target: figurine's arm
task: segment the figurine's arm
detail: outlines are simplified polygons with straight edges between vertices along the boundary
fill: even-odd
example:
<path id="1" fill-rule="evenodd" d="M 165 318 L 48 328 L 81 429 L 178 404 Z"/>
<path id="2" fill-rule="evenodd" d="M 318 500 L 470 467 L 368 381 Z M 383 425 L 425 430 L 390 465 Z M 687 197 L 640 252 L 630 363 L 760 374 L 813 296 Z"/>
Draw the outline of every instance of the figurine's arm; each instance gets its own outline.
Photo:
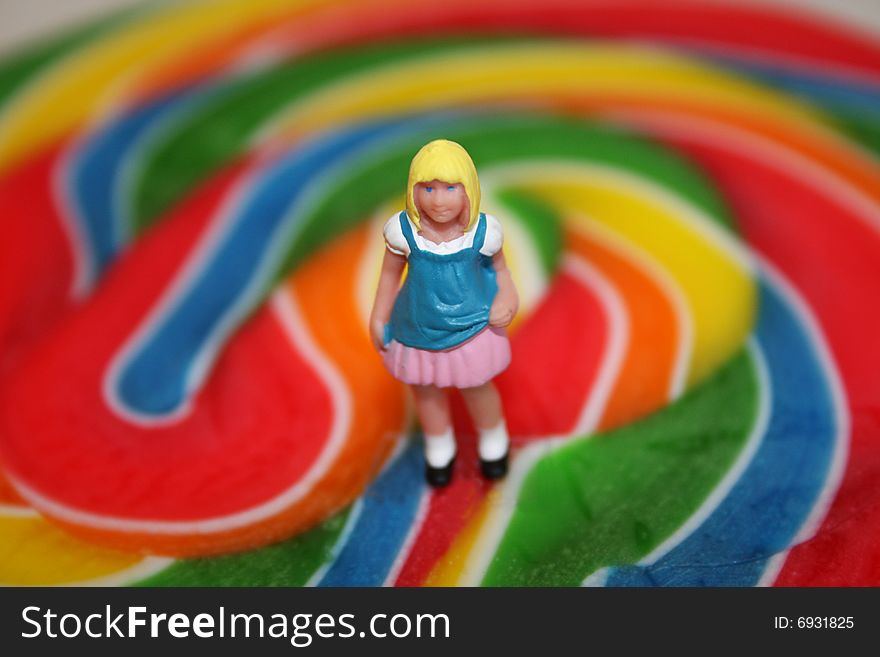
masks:
<path id="1" fill-rule="evenodd" d="M 519 302 L 518 295 L 504 257 L 503 250 L 499 250 L 493 257 L 493 267 L 496 273 L 496 279 L 498 290 L 490 310 L 489 325 L 497 327 L 504 327 L 509 325 L 518 310 Z"/>
<path id="2" fill-rule="evenodd" d="M 369 321 L 371 341 L 376 349 L 380 351 L 385 350 L 384 339 L 384 326 L 389 321 L 394 302 L 400 287 L 400 280 L 403 269 L 407 261 L 405 256 L 393 253 L 386 248 L 375 299 Z"/>

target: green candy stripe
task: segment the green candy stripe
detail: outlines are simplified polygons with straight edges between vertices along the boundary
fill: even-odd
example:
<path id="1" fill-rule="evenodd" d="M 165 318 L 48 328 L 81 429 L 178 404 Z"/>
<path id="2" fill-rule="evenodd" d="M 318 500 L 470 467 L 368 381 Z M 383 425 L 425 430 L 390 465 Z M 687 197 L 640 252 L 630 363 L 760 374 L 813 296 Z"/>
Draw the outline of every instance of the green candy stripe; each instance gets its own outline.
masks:
<path id="1" fill-rule="evenodd" d="M 833 121 L 838 129 L 847 135 L 854 142 L 867 149 L 876 157 L 880 157 L 880 122 L 874 116 L 852 112 L 839 111 L 834 114 Z"/>
<path id="2" fill-rule="evenodd" d="M 697 206 L 721 225 L 729 216 L 722 201 L 702 174 L 680 157 L 647 141 L 627 135 L 616 129 L 560 116 L 526 115 L 517 113 L 490 117 L 460 118 L 439 128 L 418 131 L 403 139 L 396 139 L 388 148 L 347 171 L 325 189 L 322 199 L 303 220 L 303 228 L 291 248 L 279 275 L 283 276 L 297 266 L 304 258 L 335 236 L 362 221 L 371 210 L 401 191 L 401 182 L 406 180 L 410 159 L 419 147 L 439 134 L 465 144 L 480 170 L 509 163 L 553 159 L 562 159 L 577 163 L 598 163 L 632 172 L 654 181 Z M 551 250 L 560 246 L 558 238 L 548 238 L 544 246 Z M 558 251 L 546 261 L 551 264 L 560 256 Z"/>
<path id="3" fill-rule="evenodd" d="M 156 144 L 145 163 L 142 177 L 136 188 L 135 204 L 136 229 L 141 230 L 153 219 L 213 170 L 245 151 L 252 136 L 286 106 L 350 75 L 420 55 L 425 55 L 467 43 L 462 38 L 433 43 L 394 43 L 380 47 L 344 48 L 333 52 L 307 55 L 288 63 L 236 79 L 218 90 L 211 103 L 198 110 L 190 112 L 174 126 L 167 130 L 162 141 Z"/>
<path id="4" fill-rule="evenodd" d="M 705 383 L 675 403 L 643 421 L 589 440 L 579 439 L 542 459 L 527 477 L 520 492 L 515 513 L 482 583 L 491 586 L 577 586 L 590 574 L 603 567 L 638 562 L 681 526 L 698 508 L 722 478 L 744 446 L 757 414 L 759 389 L 755 365 L 747 351 L 742 351 Z"/>
<path id="5" fill-rule="evenodd" d="M 539 256 L 545 273 L 549 276 L 556 272 L 558 268 L 563 249 L 562 227 L 558 213 L 544 202 L 532 194 L 509 188 L 496 191 L 495 196 L 504 207 L 519 220 L 519 222 L 526 231 Z"/>
<path id="6" fill-rule="evenodd" d="M 278 544 L 257 550 L 217 557 L 182 560 L 178 561 L 159 573 L 135 584 L 139 586 L 304 586 L 319 567 L 330 559 L 349 515 L 350 509 L 336 515 L 310 531 Z"/>
<path id="7" fill-rule="evenodd" d="M 216 91 L 209 103 L 191 111 L 163 129 L 161 141 L 155 143 L 145 155 L 140 178 L 136 183 L 134 204 L 137 230 L 141 230 L 198 182 L 245 150 L 253 136 L 287 106 L 352 75 L 417 59 L 456 53 L 474 46 L 466 39 L 437 40 L 373 45 L 308 56 L 228 83 Z M 700 207 L 712 207 L 711 213 L 723 226 L 732 226 L 730 217 L 709 186 L 701 184 L 687 190 L 685 195 Z M 671 171 L 658 173 L 674 187 L 690 188 L 689 181 L 698 175 L 693 168 L 684 166 L 678 161 Z M 544 149 L 546 155 L 578 156 L 581 143 L 567 143 L 564 138 L 554 140 L 554 149 Z M 487 43 L 518 44 L 553 43 L 542 39 L 481 39 L 480 47 L 485 48 Z M 483 157 L 495 159 L 509 147 L 499 142 Z M 608 157 L 628 169 L 640 165 L 607 153 Z M 495 107 L 490 119 L 482 124 L 488 127 L 499 117 Z M 608 128 L 622 139 L 627 138 L 623 130 Z M 526 149 L 541 146 L 516 139 Z M 649 162 L 665 155 L 656 156 L 646 152 L 644 156 Z M 392 179 L 398 192 L 401 176 Z M 564 125 L 577 126 L 576 119 Z M 461 123 L 468 124 L 468 118 L 461 117 Z M 610 135 L 604 141 L 614 140 Z"/>

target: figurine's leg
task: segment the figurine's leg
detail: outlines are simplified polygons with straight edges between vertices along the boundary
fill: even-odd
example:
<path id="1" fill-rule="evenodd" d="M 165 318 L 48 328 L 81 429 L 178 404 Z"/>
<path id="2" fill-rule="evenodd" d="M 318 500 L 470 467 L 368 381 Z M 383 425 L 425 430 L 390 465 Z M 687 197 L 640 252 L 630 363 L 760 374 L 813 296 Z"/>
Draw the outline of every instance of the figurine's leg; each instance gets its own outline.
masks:
<path id="1" fill-rule="evenodd" d="M 491 381 L 481 386 L 461 389 L 460 391 L 479 434 L 479 451 L 482 470 L 484 475 L 494 480 L 506 475 L 509 446 L 509 440 L 500 397 L 495 385 Z"/>
<path id="2" fill-rule="evenodd" d="M 417 411 L 422 427 L 425 439 L 425 454 L 427 479 L 432 485 L 439 486 L 447 484 L 451 477 L 452 463 L 456 453 L 456 444 L 452 428 L 448 396 L 447 391 L 432 385 L 412 386 Z"/>

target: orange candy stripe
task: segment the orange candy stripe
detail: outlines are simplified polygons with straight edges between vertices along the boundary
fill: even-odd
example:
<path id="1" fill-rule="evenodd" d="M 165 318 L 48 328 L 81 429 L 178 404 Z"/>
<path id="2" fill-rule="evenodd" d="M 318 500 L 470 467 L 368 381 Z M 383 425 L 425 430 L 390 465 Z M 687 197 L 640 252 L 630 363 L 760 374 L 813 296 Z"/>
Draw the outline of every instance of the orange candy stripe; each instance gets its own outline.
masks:
<path id="1" fill-rule="evenodd" d="M 630 323 L 629 341 L 620 373 L 598 427 L 600 431 L 608 430 L 631 422 L 665 405 L 668 400 L 671 376 L 675 366 L 678 330 L 676 317 L 671 303 L 648 275 L 596 240 L 576 231 L 568 230 L 566 236 L 568 247 L 603 272 L 624 298 Z"/>

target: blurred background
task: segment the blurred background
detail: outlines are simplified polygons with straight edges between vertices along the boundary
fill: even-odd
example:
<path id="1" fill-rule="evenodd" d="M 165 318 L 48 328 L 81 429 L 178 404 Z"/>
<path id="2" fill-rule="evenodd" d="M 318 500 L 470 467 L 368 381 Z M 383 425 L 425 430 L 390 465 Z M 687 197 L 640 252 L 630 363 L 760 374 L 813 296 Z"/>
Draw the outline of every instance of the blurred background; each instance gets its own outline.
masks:
<path id="1" fill-rule="evenodd" d="M 0 4 L 0 53 L 8 53 L 43 36 L 50 36 L 56 31 L 96 18 L 108 12 L 147 3 L 143 0 L 71 0 L 64 2 L 49 0 L 35 0 L 31 2 L 23 2 L 16 0 L 3 0 Z M 826 0 L 750 0 L 754 4 L 805 9 L 818 12 L 836 20 L 844 21 L 855 28 L 874 31 L 880 30 L 880 18 L 876 3 L 871 0 L 843 0 L 837 3 Z"/>
<path id="2" fill-rule="evenodd" d="M 225 0 L 180 2 L 0 0 L 0 429 L 0 584 L 275 585 L 851 586 L 880 584 L 880 400 L 877 291 L 880 280 L 880 4 L 871 0 L 607 1 L 450 0 L 434 11 L 395 0 Z M 452 393 L 459 453 L 453 485 L 438 492 L 423 483 L 422 438 L 407 390 L 387 374 L 365 330 L 383 253 L 382 224 L 402 207 L 408 162 L 422 144 L 442 136 L 466 146 L 481 173 L 482 209 L 499 217 L 522 308 L 510 330 L 514 362 L 497 380 L 514 449 L 508 479 L 492 485 L 478 474 L 474 432 L 458 394 Z"/>

